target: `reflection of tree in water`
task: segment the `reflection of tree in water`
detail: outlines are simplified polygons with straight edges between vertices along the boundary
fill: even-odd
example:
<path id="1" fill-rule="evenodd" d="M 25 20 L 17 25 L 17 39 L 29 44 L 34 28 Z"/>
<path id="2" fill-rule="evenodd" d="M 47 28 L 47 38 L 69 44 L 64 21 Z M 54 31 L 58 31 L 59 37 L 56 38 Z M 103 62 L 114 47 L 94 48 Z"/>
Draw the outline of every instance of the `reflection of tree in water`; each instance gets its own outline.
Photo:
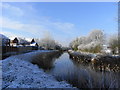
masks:
<path id="1" fill-rule="evenodd" d="M 92 63 L 92 65 L 94 68 L 94 70 L 99 71 L 97 70 L 102 71 L 107 71 L 120 72 L 120 60 L 119 62 L 120 58 L 120 57 L 104 56 L 99 56 L 95 57 Z"/>
<path id="2" fill-rule="evenodd" d="M 119 62 L 120 58 L 120 57 L 105 56 L 101 55 L 103 56 L 99 56 L 95 57 L 93 61 L 89 60 L 92 59 L 88 56 L 81 55 L 77 56 L 73 55 L 69 55 L 69 57 L 73 63 L 77 66 L 89 66 L 94 70 L 98 72 L 99 71 L 103 72 L 107 71 L 120 72 L 120 60 Z"/>
<path id="3" fill-rule="evenodd" d="M 73 56 L 69 54 L 69 57 L 73 63 L 77 66 L 81 66 L 82 63 L 82 66 L 85 66 L 90 64 L 91 57 L 82 55 L 78 56 Z"/>
<path id="4" fill-rule="evenodd" d="M 34 58 L 32 62 L 33 64 L 37 64 L 40 68 L 42 68 L 46 70 L 53 68 L 54 64 L 53 66 L 53 62 L 57 59 L 55 58 L 59 58 L 62 54 L 62 52 L 47 52 L 43 53 L 39 55 L 38 55 Z"/>

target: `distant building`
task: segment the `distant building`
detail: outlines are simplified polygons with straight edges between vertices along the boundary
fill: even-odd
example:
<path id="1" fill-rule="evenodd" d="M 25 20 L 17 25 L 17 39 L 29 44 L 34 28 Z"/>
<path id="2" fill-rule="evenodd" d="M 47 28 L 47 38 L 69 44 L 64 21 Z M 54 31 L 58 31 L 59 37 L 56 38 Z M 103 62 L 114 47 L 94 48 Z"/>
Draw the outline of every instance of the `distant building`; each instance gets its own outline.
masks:
<path id="1" fill-rule="evenodd" d="M 36 42 L 34 41 L 36 40 L 32 39 L 31 44 L 34 43 Z"/>
<path id="2" fill-rule="evenodd" d="M 103 45 L 102 47 L 102 51 L 100 52 L 108 54 L 112 54 L 112 50 L 109 45 Z"/>
<path id="3" fill-rule="evenodd" d="M 28 42 L 27 40 L 17 37 L 19 38 L 15 37 L 12 41 L 11 39 L 10 45 L 13 46 L 17 46 L 17 47 L 21 46 L 19 47 L 25 46 L 29 47 L 30 46 L 34 49 L 36 50 L 38 47 L 38 42 L 37 44 L 33 38 L 31 41 Z"/>
<path id="4" fill-rule="evenodd" d="M 34 43 L 30 44 L 30 46 L 34 46 L 38 47 L 38 45 L 35 41 Z"/>
<path id="5" fill-rule="evenodd" d="M 16 36 L 15 38 L 11 40 L 10 45 L 13 46 L 30 46 L 30 42 L 29 42 L 26 40 L 18 37 L 18 39 Z"/>
<path id="6" fill-rule="evenodd" d="M 14 40 L 11 40 L 10 45 L 11 46 L 17 46 L 19 42 L 17 38 L 16 39 L 16 36 Z"/>
<path id="7" fill-rule="evenodd" d="M 37 44 L 33 38 L 30 44 L 31 47 L 32 45 L 33 50 L 38 50 L 38 45 L 39 47 L 38 42 Z"/>
<path id="8" fill-rule="evenodd" d="M 37 44 L 33 38 L 31 41 L 31 42 L 30 46 L 34 46 L 38 47 L 39 46 L 38 43 Z"/>

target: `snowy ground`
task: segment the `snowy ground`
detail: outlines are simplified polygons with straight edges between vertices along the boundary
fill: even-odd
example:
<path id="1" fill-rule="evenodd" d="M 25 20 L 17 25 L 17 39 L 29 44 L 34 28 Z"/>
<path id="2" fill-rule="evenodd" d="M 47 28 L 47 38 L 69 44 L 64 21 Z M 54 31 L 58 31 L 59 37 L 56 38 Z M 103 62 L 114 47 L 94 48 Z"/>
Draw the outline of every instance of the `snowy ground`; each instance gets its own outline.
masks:
<path id="1" fill-rule="evenodd" d="M 64 81 L 59 82 L 53 78 L 55 77 L 50 75 L 49 75 L 45 73 L 42 69 L 39 69 L 37 65 L 34 65 L 30 63 L 30 62 L 35 55 L 46 52 L 51 52 L 49 51 L 34 51 L 36 52 L 32 52 L 20 55 L 12 56 L 8 58 L 7 58 L 4 60 L 0 61 L 0 64 L 2 61 L 2 71 L 3 69 L 2 74 L 3 74 L 2 77 L 3 81 L 2 84 L 2 88 L 74 88 L 69 84 L 68 84 Z"/>
<path id="2" fill-rule="evenodd" d="M 68 52 L 75 55 L 82 55 L 80 54 L 90 56 L 93 58 L 97 56 L 98 55 L 100 55 L 105 56 L 103 55 L 107 56 L 116 57 L 120 57 L 120 55 L 116 55 L 108 54 L 96 53 L 83 52 L 70 50 Z"/>
<path id="3" fill-rule="evenodd" d="M 97 54 L 95 54 L 87 52 L 82 52 L 70 50 L 68 52 L 73 55 L 78 56 L 80 55 L 89 56 L 93 58 L 94 56 L 95 58 Z"/>

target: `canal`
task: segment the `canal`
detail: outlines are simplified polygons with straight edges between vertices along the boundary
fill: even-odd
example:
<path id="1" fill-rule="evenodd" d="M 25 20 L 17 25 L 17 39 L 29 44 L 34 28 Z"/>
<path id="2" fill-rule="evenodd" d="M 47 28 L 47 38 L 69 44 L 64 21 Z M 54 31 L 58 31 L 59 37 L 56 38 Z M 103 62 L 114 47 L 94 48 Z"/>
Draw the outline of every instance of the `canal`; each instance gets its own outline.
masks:
<path id="1" fill-rule="evenodd" d="M 59 81 L 65 81 L 71 84 L 75 87 L 80 88 L 103 88 L 107 87 L 107 88 L 111 87 L 114 88 L 119 87 L 120 89 L 120 83 L 119 85 L 120 80 L 120 76 L 119 78 L 120 73 L 119 72 L 115 73 L 117 72 L 104 72 L 96 71 L 95 66 L 90 63 L 84 63 L 84 61 L 82 60 L 75 60 L 72 58 L 70 56 L 67 52 L 58 52 L 56 53 L 55 53 L 51 55 L 45 55 L 38 57 L 34 60 L 33 59 L 33 64 L 37 64 L 40 68 L 43 68 L 46 73 L 51 74 Z M 111 84 L 114 83 L 113 85 Z"/>

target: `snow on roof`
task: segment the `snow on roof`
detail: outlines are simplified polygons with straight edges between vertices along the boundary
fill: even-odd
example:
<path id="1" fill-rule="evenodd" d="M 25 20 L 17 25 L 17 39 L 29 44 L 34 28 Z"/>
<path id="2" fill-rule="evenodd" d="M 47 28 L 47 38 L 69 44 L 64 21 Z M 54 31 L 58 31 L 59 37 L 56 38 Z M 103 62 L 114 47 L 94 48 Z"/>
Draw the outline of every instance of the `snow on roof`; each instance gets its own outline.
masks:
<path id="1" fill-rule="evenodd" d="M 2 34 L 0 34 L 0 38 L 5 39 L 9 39 L 9 38 Z"/>
<path id="2" fill-rule="evenodd" d="M 10 40 L 14 40 L 16 38 L 14 37 L 10 37 L 9 36 Z"/>
<path id="3" fill-rule="evenodd" d="M 37 43 L 33 42 L 35 43 L 30 44 L 30 46 L 36 46 Z"/>
<path id="4" fill-rule="evenodd" d="M 29 41 L 30 43 L 32 39 L 30 38 L 25 38 L 25 40 Z"/>
<path id="5" fill-rule="evenodd" d="M 106 44 L 105 44 L 102 46 L 110 46 Z"/>
<path id="6" fill-rule="evenodd" d="M 24 38 L 18 37 L 10 37 L 10 40 L 15 40 L 13 39 L 17 38 L 20 44 L 23 43 L 28 43 L 29 41 Z"/>
<path id="7" fill-rule="evenodd" d="M 28 43 L 28 41 L 24 39 L 20 38 L 18 38 L 19 43 Z"/>

